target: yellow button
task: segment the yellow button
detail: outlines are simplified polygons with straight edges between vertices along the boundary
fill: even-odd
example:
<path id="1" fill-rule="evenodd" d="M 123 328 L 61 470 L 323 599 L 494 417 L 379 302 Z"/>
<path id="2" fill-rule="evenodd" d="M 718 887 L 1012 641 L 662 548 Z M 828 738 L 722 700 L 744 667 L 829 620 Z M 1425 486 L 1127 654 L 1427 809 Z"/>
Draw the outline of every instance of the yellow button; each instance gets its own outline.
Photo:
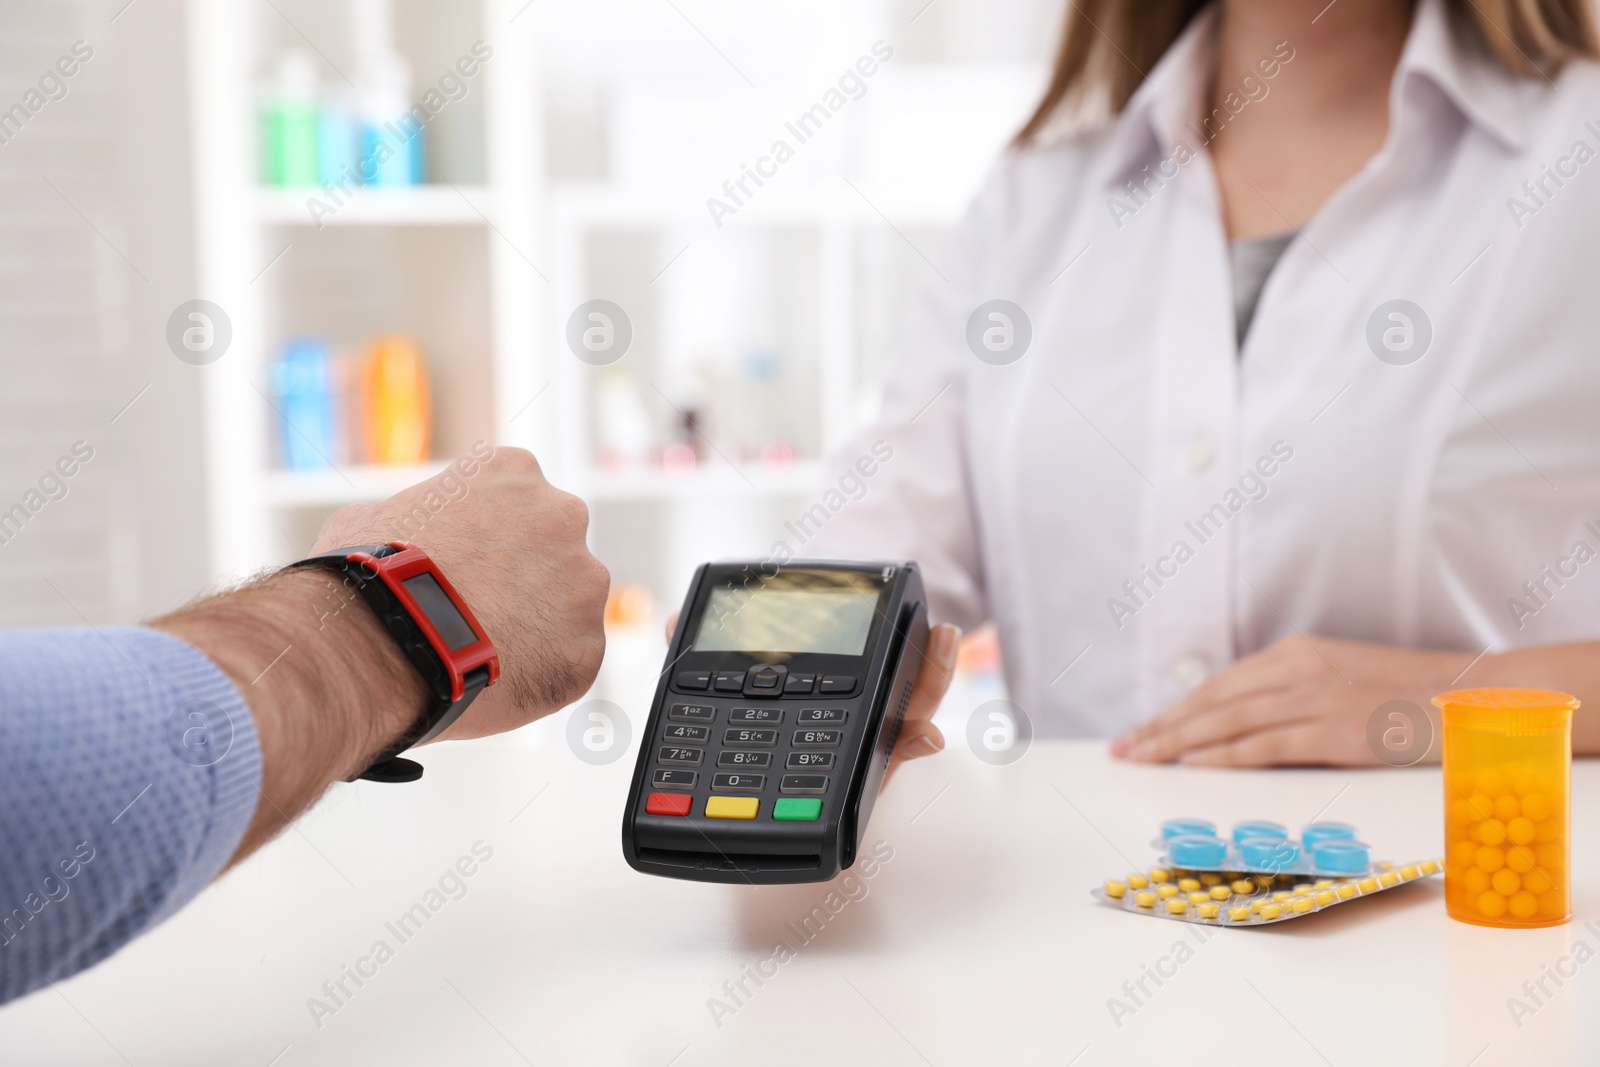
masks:
<path id="1" fill-rule="evenodd" d="M 758 798 L 717 796 L 709 796 L 706 802 L 703 816 L 710 818 L 751 820 L 757 817 L 760 802 Z"/>

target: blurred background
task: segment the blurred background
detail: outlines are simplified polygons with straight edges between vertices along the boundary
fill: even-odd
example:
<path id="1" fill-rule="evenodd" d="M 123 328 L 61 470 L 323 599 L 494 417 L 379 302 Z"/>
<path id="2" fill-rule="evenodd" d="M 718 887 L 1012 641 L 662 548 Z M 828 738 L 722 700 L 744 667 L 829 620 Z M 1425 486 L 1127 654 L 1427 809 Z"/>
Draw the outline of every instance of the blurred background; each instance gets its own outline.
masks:
<path id="1" fill-rule="evenodd" d="M 593 548 L 613 573 L 608 660 L 594 693 L 643 716 L 664 649 L 661 628 L 701 560 L 762 555 L 834 480 L 828 454 L 875 412 L 879 378 L 896 344 L 909 299 L 988 164 L 1037 99 L 1062 12 L 1061 0 L 819 0 L 754 4 L 727 0 L 105 0 L 2 0 L 0 13 L 0 169 L 4 283 L 0 285 L 0 621 L 10 626 L 132 622 L 306 553 L 321 521 L 341 504 L 380 498 L 488 442 L 534 449 L 553 480 L 591 503 Z M 993 633 L 979 631 L 964 645 L 962 678 L 940 717 L 957 720 L 1003 691 Z"/>

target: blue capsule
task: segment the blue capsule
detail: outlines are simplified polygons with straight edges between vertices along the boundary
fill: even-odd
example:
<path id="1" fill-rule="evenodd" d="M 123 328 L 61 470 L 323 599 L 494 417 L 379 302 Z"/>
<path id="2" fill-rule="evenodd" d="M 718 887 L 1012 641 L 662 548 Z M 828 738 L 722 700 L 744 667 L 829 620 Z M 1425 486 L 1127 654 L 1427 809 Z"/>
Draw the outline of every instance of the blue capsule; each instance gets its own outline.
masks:
<path id="1" fill-rule="evenodd" d="M 1239 846 L 1243 862 L 1250 867 L 1263 869 L 1270 872 L 1280 872 L 1296 862 L 1300 855 L 1300 848 L 1295 842 L 1280 838 L 1265 837 L 1261 838 L 1246 838 Z"/>
<path id="2" fill-rule="evenodd" d="M 1167 840 L 1169 858 L 1174 865 L 1180 867 L 1210 867 L 1222 865 L 1226 861 L 1227 847 L 1225 842 L 1213 835 L 1201 834 L 1184 834 Z"/>
<path id="3" fill-rule="evenodd" d="M 1305 825 L 1301 834 L 1301 842 L 1307 850 L 1314 849 L 1319 842 L 1330 840 L 1355 840 L 1357 836 L 1356 829 L 1348 824 L 1336 822 L 1318 822 Z"/>
<path id="4" fill-rule="evenodd" d="M 1207 835 L 1215 837 L 1217 832 L 1215 824 L 1206 820 L 1191 818 L 1176 818 L 1165 821 L 1161 826 L 1163 840 L 1168 840 L 1181 835 Z"/>
<path id="5" fill-rule="evenodd" d="M 1286 828 L 1280 824 L 1268 821 L 1247 821 L 1236 824 L 1233 829 L 1232 834 L 1235 844 L 1240 844 L 1248 838 L 1270 838 L 1283 839 L 1288 837 Z"/>
<path id="6" fill-rule="evenodd" d="M 1335 873 L 1348 874 L 1365 873 L 1371 865 L 1371 851 L 1369 846 L 1362 842 L 1344 839 L 1323 840 L 1313 847 L 1312 854 L 1317 867 L 1322 870 Z"/>

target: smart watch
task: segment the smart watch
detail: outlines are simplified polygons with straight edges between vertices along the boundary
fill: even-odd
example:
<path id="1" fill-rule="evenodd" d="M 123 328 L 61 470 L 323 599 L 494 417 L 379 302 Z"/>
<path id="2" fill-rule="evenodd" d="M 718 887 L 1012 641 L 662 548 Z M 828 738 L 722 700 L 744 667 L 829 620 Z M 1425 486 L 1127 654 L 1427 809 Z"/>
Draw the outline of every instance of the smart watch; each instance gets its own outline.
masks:
<path id="1" fill-rule="evenodd" d="M 386 544 L 343 548 L 299 561 L 290 567 L 320 567 L 339 573 L 361 596 L 421 676 L 428 690 L 428 705 L 418 722 L 356 778 L 384 782 L 408 782 L 420 779 L 424 768 L 413 760 L 400 758 L 400 753 L 436 737 L 455 722 L 480 693 L 499 679 L 500 667 L 496 649 L 478 621 L 437 565 L 420 549 L 401 540 Z"/>

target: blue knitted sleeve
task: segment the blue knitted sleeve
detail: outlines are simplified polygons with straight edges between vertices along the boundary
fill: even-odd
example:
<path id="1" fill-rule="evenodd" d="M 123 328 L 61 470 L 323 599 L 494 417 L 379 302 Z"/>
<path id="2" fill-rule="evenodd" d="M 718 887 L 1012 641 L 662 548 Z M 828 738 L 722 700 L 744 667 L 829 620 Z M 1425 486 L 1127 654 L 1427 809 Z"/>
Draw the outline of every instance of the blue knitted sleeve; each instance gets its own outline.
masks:
<path id="1" fill-rule="evenodd" d="M 146 628 L 121 628 L 0 631 L 0 1004 L 91 966 L 175 912 L 217 876 L 243 837 L 260 795 L 261 757 L 254 723 L 239 690 L 209 658 L 177 637 Z"/>

